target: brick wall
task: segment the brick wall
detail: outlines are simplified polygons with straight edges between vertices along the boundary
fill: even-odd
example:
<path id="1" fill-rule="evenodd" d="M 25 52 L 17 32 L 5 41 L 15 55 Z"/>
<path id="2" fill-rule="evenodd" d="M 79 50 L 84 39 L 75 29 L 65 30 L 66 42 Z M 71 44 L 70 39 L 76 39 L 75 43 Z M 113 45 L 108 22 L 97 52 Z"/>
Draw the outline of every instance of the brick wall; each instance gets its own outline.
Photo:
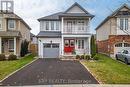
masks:
<path id="1" fill-rule="evenodd" d="M 97 46 L 99 54 L 100 53 L 108 53 L 108 40 L 104 40 L 102 41 L 97 41 Z"/>
<path id="2" fill-rule="evenodd" d="M 128 35 L 110 35 L 108 40 L 101 41 L 97 41 L 97 47 L 98 45 L 97 49 L 98 47 L 98 52 L 109 54 L 114 54 L 114 48 L 115 44 L 121 42 L 125 42 L 130 43 L 130 36 Z"/>

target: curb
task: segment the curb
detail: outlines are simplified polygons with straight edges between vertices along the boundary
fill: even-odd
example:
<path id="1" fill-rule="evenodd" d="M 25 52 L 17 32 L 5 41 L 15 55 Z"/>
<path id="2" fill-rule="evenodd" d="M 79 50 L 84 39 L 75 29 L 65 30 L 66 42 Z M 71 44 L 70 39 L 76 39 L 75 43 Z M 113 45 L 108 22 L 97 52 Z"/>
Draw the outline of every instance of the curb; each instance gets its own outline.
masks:
<path id="1" fill-rule="evenodd" d="M 25 67 L 31 64 L 37 60 L 38 59 L 40 58 L 37 58 L 35 59 L 27 64 L 26 64 L 20 68 L 11 73 L 1 80 L 0 81 L 0 86 L 1 84 L 4 80 L 8 78 L 12 75 L 19 71 Z M 34 58 L 35 58 L 35 57 L 34 56 Z"/>
<path id="2" fill-rule="evenodd" d="M 80 60 L 80 62 L 91 74 L 98 82 L 99 84 L 103 84 L 103 83 L 99 81 L 96 77 L 90 70 L 86 65 L 85 67 L 85 63 L 84 65 Z"/>

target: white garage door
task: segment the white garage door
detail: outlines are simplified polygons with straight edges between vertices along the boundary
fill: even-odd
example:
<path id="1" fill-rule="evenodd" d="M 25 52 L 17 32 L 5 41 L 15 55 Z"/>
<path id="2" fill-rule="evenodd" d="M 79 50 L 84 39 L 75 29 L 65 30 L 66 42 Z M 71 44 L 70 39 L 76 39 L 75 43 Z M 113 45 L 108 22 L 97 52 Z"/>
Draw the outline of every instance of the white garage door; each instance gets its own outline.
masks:
<path id="1" fill-rule="evenodd" d="M 55 43 L 51 44 L 45 43 L 43 45 L 43 58 L 59 58 L 59 44 L 55 44 L 57 43 L 53 44 Z"/>
<path id="2" fill-rule="evenodd" d="M 117 43 L 116 45 L 115 43 L 114 51 L 114 55 L 118 54 L 116 53 L 123 51 L 121 50 L 126 50 L 130 51 L 130 44 L 126 43 Z"/>

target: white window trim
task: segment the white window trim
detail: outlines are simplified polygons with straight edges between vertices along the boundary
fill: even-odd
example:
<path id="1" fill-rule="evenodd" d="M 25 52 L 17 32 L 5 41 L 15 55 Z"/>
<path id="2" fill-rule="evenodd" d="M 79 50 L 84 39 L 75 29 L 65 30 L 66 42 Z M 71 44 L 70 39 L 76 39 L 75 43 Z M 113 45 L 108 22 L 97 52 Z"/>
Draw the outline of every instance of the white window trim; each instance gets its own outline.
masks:
<path id="1" fill-rule="evenodd" d="M 119 18 L 119 30 L 128 30 L 129 28 L 129 18 Z M 121 22 L 121 19 L 123 19 L 123 29 L 121 29 L 121 24 L 120 26 Z M 127 24 L 128 29 L 124 29 L 126 28 L 126 21 L 124 20 L 128 19 L 128 24 L 127 22 L 128 26 Z"/>
<path id="2" fill-rule="evenodd" d="M 9 18 L 8 23 L 8 30 L 15 30 L 16 28 L 16 20 L 10 19 Z M 14 28 L 10 28 L 9 23 L 9 20 L 12 20 L 14 21 Z"/>
<path id="3" fill-rule="evenodd" d="M 45 21 L 43 22 L 44 24 L 42 26 L 44 27 L 44 31 L 60 31 L 60 22 L 58 21 Z M 47 23 L 48 22 L 49 23 L 49 27 L 48 30 L 46 29 Z M 52 25 L 51 23 L 53 22 L 54 23 L 53 28 L 54 26 L 53 30 L 52 28 L 51 24 Z M 58 30 L 56 24 L 59 23 L 58 26 Z M 42 22 L 41 23 L 42 24 Z"/>
<path id="4" fill-rule="evenodd" d="M 85 47 L 85 40 L 81 39 L 79 40 L 78 39 L 78 46 L 77 44 L 78 48 L 79 49 L 83 50 Z M 84 46 L 82 46 L 82 40 L 84 42 Z M 80 41 L 80 48 L 79 45 L 79 41 Z"/>
<path id="5" fill-rule="evenodd" d="M 4 18 L 0 17 L 1 25 L 0 30 L 3 30 L 3 22 L 2 24 L 3 19 Z"/>
<path id="6" fill-rule="evenodd" d="M 85 20 L 78 20 L 77 22 L 78 30 L 81 31 L 85 31 Z"/>
<path id="7" fill-rule="evenodd" d="M 14 49 L 10 49 L 9 45 L 9 41 L 12 41 L 10 40 L 15 41 L 12 39 L 8 39 L 8 50 L 13 50 L 14 53 L 15 49 L 13 48 Z"/>

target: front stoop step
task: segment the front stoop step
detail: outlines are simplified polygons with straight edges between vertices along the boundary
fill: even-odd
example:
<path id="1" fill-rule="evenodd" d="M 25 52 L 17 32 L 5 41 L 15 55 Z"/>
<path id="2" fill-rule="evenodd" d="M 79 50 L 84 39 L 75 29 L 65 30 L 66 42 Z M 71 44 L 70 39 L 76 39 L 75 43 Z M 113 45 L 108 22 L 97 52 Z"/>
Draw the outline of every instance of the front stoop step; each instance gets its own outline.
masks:
<path id="1" fill-rule="evenodd" d="M 77 60 L 75 57 L 77 56 L 61 56 L 60 59 L 63 60 Z"/>

